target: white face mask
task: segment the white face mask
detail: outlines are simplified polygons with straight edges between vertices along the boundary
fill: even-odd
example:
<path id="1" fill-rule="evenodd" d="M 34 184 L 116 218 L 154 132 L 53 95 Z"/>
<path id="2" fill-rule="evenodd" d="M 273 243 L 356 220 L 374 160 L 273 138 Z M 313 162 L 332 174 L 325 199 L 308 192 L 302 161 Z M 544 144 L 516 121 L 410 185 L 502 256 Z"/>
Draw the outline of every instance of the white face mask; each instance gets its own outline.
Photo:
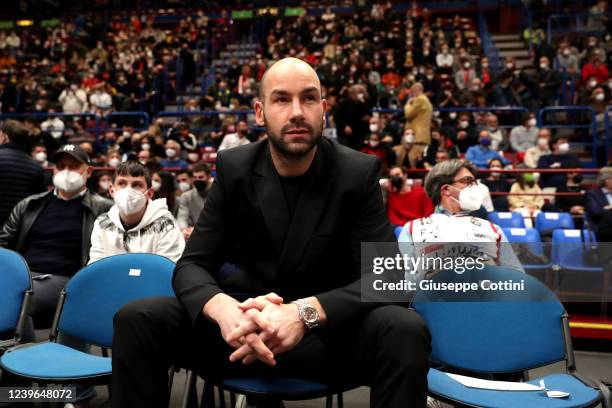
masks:
<path id="1" fill-rule="evenodd" d="M 591 80 L 590 82 L 589 80 L 589 85 L 591 88 L 595 88 L 597 85 L 597 81 L 595 80 Z"/>
<path id="2" fill-rule="evenodd" d="M 369 143 L 371 147 L 375 148 L 376 147 L 380 144 L 379 143 L 378 141 L 370 141 Z"/>
<path id="3" fill-rule="evenodd" d="M 531 118 L 533 119 L 529 119 L 527 123 L 529 127 L 535 127 L 537 123 L 536 120 L 537 119 Z"/>
<path id="4" fill-rule="evenodd" d="M 119 166 L 121 162 L 122 161 L 118 158 L 114 157 L 108 161 L 109 166 L 115 168 Z"/>
<path id="5" fill-rule="evenodd" d="M 463 130 L 464 129 L 468 128 L 469 124 L 469 122 L 467 121 L 460 121 L 460 126 Z"/>
<path id="6" fill-rule="evenodd" d="M 404 136 L 404 141 L 407 145 L 408 144 L 414 143 L 414 135 L 410 134 Z"/>
<path id="7" fill-rule="evenodd" d="M 166 149 L 165 153 L 168 158 L 172 158 L 176 156 L 176 151 L 173 149 Z"/>
<path id="8" fill-rule="evenodd" d="M 498 177 L 501 176 L 501 173 L 496 171 L 493 171 L 489 174 L 494 177 Z M 501 167 L 495 166 L 497 167 L 492 167 L 489 169 L 494 170 L 501 170 Z"/>
<path id="9" fill-rule="evenodd" d="M 378 130 L 378 125 L 376 124 L 370 124 L 369 127 L 370 132 L 377 132 Z"/>
<path id="10" fill-rule="evenodd" d="M 449 113 L 449 117 L 452 121 L 453 120 L 457 117 L 457 113 L 455 112 L 451 112 Z"/>
<path id="11" fill-rule="evenodd" d="M 539 138 L 537 141 L 538 146 L 543 149 L 544 149 L 548 147 L 548 139 L 546 138 Z"/>
<path id="12" fill-rule="evenodd" d="M 111 183 L 110 181 L 103 181 L 99 182 L 99 187 L 104 191 L 108 191 L 110 187 Z"/>
<path id="13" fill-rule="evenodd" d="M 66 170 L 62 170 L 54 175 L 53 180 L 54 186 L 58 189 L 67 193 L 72 193 L 80 190 L 84 185 L 85 187 L 86 179 L 81 173 L 74 171 Z"/>
<path id="14" fill-rule="evenodd" d="M 569 152 L 570 148 L 569 143 L 563 143 L 558 146 L 558 150 L 560 154 L 565 154 Z"/>
<path id="15" fill-rule="evenodd" d="M 45 152 L 37 152 L 35 156 L 35 160 L 41 163 L 43 163 L 47 160 L 47 156 Z"/>
<path id="16" fill-rule="evenodd" d="M 159 191 L 161 187 L 161 182 L 154 180 L 152 182 L 152 187 L 154 191 Z"/>
<path id="17" fill-rule="evenodd" d="M 151 148 L 150 144 L 146 143 L 141 145 L 142 150 L 150 150 L 150 146 Z"/>
<path id="18" fill-rule="evenodd" d="M 481 207 L 483 199 L 483 194 L 481 188 L 479 184 L 475 184 L 475 185 L 467 187 L 460 190 L 459 197 L 459 201 L 453 197 L 452 198 L 459 203 L 462 210 L 465 211 L 473 211 L 477 210 Z M 453 186 L 453 188 L 458 189 Z"/>
<path id="19" fill-rule="evenodd" d="M 595 95 L 595 100 L 600 101 L 604 101 L 605 99 L 605 95 L 603 93 L 599 93 Z"/>
<path id="20" fill-rule="evenodd" d="M 119 190 L 116 190 L 114 194 L 114 201 L 117 206 L 120 213 L 124 215 L 131 215 L 137 213 L 143 209 L 147 202 L 147 198 L 144 193 L 141 192 L 130 187 L 126 187 Z"/>
<path id="21" fill-rule="evenodd" d="M 189 183 L 185 182 L 180 182 L 179 185 L 179 189 L 184 192 L 186 192 L 190 190 L 191 189 L 191 185 Z"/>

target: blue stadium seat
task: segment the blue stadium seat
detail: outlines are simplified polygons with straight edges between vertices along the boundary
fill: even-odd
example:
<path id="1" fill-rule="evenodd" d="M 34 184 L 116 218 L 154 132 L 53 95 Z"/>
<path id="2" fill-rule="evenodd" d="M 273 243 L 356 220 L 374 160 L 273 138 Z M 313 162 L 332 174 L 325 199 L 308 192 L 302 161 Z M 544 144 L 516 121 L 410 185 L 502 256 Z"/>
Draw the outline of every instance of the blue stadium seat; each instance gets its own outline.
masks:
<path id="1" fill-rule="evenodd" d="M 12 340 L 0 341 L 0 354 L 8 347 L 18 344 L 28 308 L 29 300 L 32 294 L 31 290 L 32 284 L 29 268 L 22 256 L 15 252 L 4 248 L 0 248 L 0 265 L 2 265 L 2 271 L 0 274 L 0 333 L 7 332 L 15 332 Z"/>
<path id="2" fill-rule="evenodd" d="M 545 256 L 544 246 L 543 246 L 539 232 L 533 228 L 502 228 L 507 238 L 510 243 L 521 244 L 532 253 L 539 256 Z M 527 264 L 523 263 L 524 270 L 540 270 L 549 268 L 551 265 L 550 261 L 542 264 Z"/>
<path id="3" fill-rule="evenodd" d="M 588 272 L 603 272 L 604 269 L 600 266 L 587 265 L 584 260 L 583 254 L 585 249 L 585 243 L 596 242 L 595 235 L 587 230 L 567 229 L 558 229 L 553 231 L 552 239 L 551 262 L 560 269 L 565 270 Z"/>
<path id="4" fill-rule="evenodd" d="M 485 376 L 497 373 L 518 372 L 562 361 L 566 362 L 568 374 L 551 374 L 528 382 L 537 385 L 542 378 L 549 389 L 570 392 L 570 397 L 562 399 L 549 398 L 541 391 L 497 391 L 466 387 L 436 368 L 430 368 L 428 379 L 429 392 L 432 397 L 451 404 L 463 406 L 512 407 L 579 407 L 594 406 L 602 399 L 602 395 L 597 388 L 586 385 L 574 375 L 573 354 L 569 338 L 569 325 L 566 312 L 552 292 L 536 279 L 510 268 L 496 267 L 484 267 L 476 279 L 488 278 L 492 281 L 525 281 L 525 290 L 511 298 L 504 294 L 498 299 L 493 298 L 488 301 L 427 301 L 426 294 L 417 294 L 413 306 L 426 322 L 432 337 L 432 362 L 451 369 L 465 370 L 477 376 Z"/>
<path id="5" fill-rule="evenodd" d="M 40 383 L 71 383 L 78 381 L 94 384 L 101 384 L 107 382 L 111 373 L 111 358 L 91 355 L 54 342 L 60 332 L 87 343 L 106 348 L 111 348 L 113 332 L 113 317 L 118 310 L 127 303 L 140 299 L 158 296 L 175 296 L 170 283 L 175 264 L 166 258 L 152 254 L 123 254 L 102 259 L 83 268 L 69 281 L 61 295 L 58 307 L 59 317 L 53 325 L 49 342 L 21 346 L 8 350 L 0 359 L 0 367 L 18 377 Z"/>
<path id="6" fill-rule="evenodd" d="M 545 234 L 550 236 L 555 229 L 575 229 L 574 221 L 570 213 L 566 212 L 540 212 L 536 217 L 535 222 L 535 226 L 541 235 Z"/>
<path id="7" fill-rule="evenodd" d="M 520 213 L 516 212 L 489 212 L 489 220 L 502 228 L 525 228 L 524 218 Z"/>

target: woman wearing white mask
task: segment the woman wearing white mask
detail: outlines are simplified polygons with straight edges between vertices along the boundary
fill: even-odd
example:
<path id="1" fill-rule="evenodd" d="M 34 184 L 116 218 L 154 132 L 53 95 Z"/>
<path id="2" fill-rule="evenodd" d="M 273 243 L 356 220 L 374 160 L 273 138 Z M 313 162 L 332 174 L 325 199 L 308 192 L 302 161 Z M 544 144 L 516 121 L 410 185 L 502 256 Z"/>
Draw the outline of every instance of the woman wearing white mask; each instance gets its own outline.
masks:
<path id="1" fill-rule="evenodd" d="M 115 203 L 108 213 L 103 214 L 96 219 L 91 239 L 90 263 L 102 258 L 123 253 L 153 253 L 164 256 L 176 262 L 181 256 L 186 243 L 175 219 L 168 209 L 165 199 L 151 200 L 154 192 L 150 175 L 147 169 L 138 162 L 131 161 L 122 164 L 116 169 L 110 191 Z"/>
<path id="2" fill-rule="evenodd" d="M 439 163 L 431 169 L 425 179 L 424 185 L 428 195 L 436 207 L 432 216 L 411 221 L 404 226 L 399 237 L 400 247 L 403 253 L 410 257 L 414 257 L 418 254 L 428 254 L 424 257 L 446 257 L 481 258 L 486 263 L 510 267 L 523 271 L 521 264 L 513 251 L 500 227 L 484 219 L 472 215 L 474 211 L 481 209 L 483 198 L 482 186 L 478 183 L 475 168 L 462 160 L 454 159 Z M 415 278 L 422 278 L 438 271 L 420 268 L 415 273 Z"/>

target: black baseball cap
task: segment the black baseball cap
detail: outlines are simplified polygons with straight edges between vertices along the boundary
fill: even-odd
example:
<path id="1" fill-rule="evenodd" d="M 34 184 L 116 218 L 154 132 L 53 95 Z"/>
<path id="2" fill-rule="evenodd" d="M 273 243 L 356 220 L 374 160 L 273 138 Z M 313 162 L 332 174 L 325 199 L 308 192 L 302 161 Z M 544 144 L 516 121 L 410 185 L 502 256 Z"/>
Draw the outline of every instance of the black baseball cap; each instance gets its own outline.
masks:
<path id="1" fill-rule="evenodd" d="M 50 159 L 51 162 L 56 162 L 60 159 L 62 155 L 68 155 L 74 158 L 80 162 L 89 165 L 90 163 L 89 155 L 78 145 L 74 144 L 66 144 L 59 149 L 54 153 Z"/>

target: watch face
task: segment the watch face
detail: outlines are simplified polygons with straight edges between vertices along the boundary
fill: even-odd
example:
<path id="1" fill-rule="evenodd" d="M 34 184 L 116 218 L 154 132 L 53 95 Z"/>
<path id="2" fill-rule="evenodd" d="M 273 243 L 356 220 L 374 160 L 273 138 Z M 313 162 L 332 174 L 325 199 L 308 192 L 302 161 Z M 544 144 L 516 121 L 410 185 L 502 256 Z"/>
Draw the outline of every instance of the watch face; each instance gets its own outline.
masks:
<path id="1" fill-rule="evenodd" d="M 317 321 L 318 319 L 318 314 L 315 308 L 313 307 L 305 307 L 304 310 L 304 319 L 309 322 L 313 323 Z"/>

